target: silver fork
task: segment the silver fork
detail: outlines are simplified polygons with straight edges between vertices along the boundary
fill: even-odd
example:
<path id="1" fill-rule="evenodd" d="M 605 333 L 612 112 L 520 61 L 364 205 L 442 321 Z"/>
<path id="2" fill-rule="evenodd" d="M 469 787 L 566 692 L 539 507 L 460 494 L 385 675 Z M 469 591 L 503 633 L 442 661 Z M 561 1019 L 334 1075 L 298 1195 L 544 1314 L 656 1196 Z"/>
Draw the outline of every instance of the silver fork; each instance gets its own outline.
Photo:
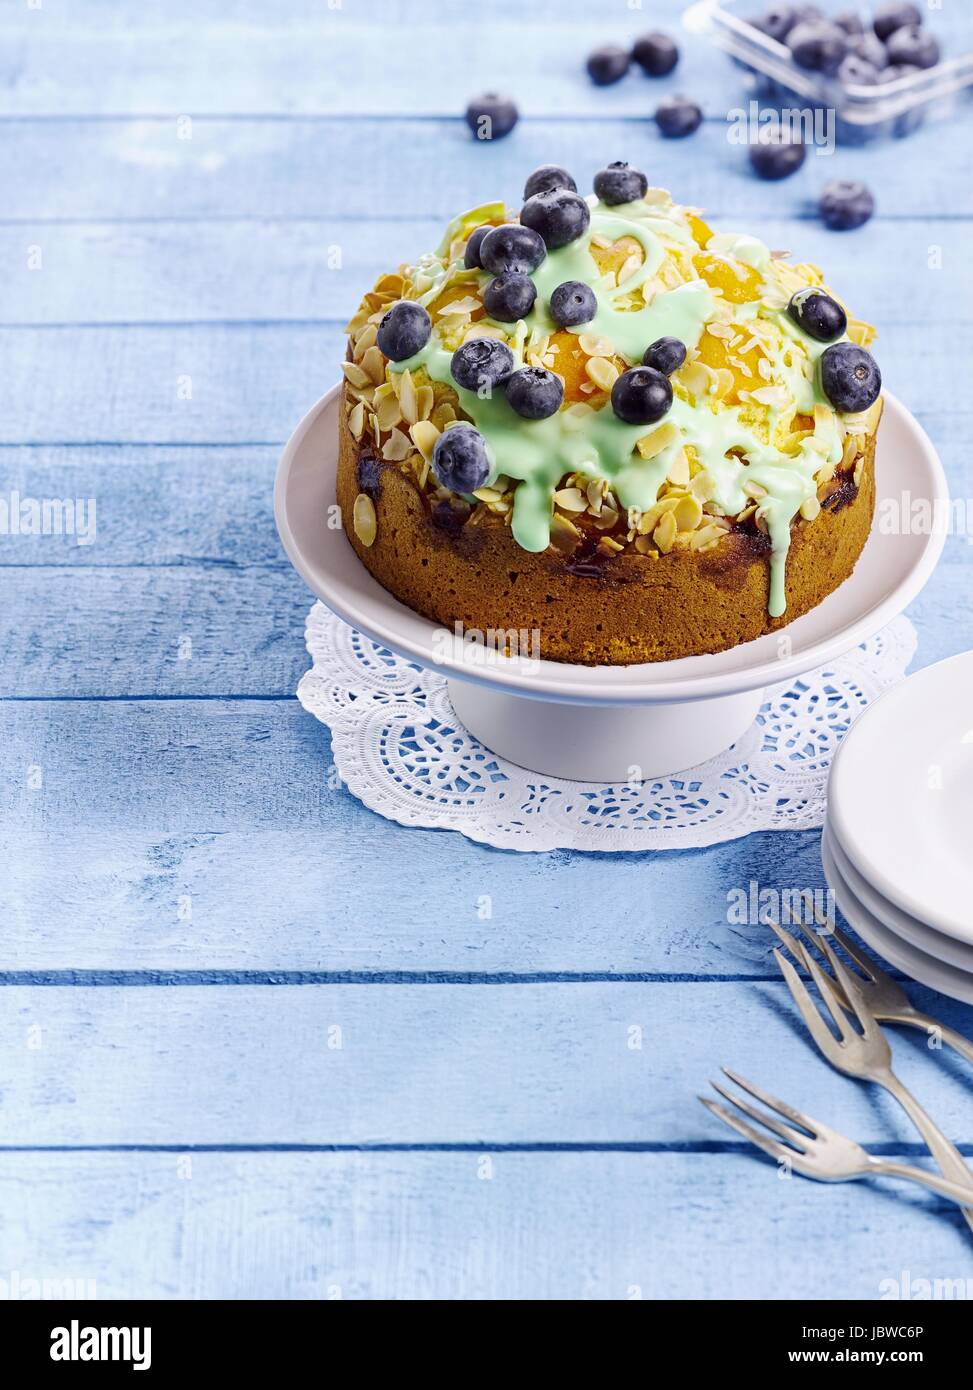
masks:
<path id="1" fill-rule="evenodd" d="M 758 1130 L 732 1111 L 708 1097 L 700 1096 L 701 1102 L 709 1111 L 773 1158 L 785 1162 L 801 1174 L 820 1181 L 835 1182 L 874 1176 L 888 1176 L 904 1178 L 917 1182 L 962 1206 L 970 1197 L 966 1187 L 914 1166 L 871 1155 L 857 1143 L 824 1124 L 800 1112 L 725 1067 L 727 1077 L 774 1113 L 763 1111 L 717 1082 L 711 1082 L 717 1092 L 734 1107 L 765 1128 Z M 778 1116 L 786 1117 L 797 1129 L 782 1123 Z M 770 1134 L 778 1136 L 784 1143 L 777 1142 Z"/>
<path id="2" fill-rule="evenodd" d="M 973 1177 L 959 1152 L 893 1071 L 888 1041 L 867 1007 L 862 992 L 829 945 L 821 938 L 818 942 L 849 1005 L 861 1028 L 860 1033 L 853 1028 L 828 978 L 816 961 L 791 934 L 774 924 L 774 931 L 796 960 L 805 966 L 812 977 L 839 1033 L 838 1039 L 830 1031 L 793 966 L 778 948 L 774 956 L 800 1012 L 822 1055 L 838 1070 L 847 1075 L 874 1082 L 890 1093 L 902 1106 L 923 1138 L 944 1174 L 955 1183 L 965 1186 L 969 1194 L 969 1205 L 963 1208 L 967 1224 L 973 1228 Z"/>
<path id="3" fill-rule="evenodd" d="M 789 905 L 784 905 L 790 919 L 817 946 L 823 933 L 838 943 L 863 974 L 854 977 L 872 1015 L 877 1021 L 905 1025 L 927 1032 L 934 1030 L 946 1044 L 973 1064 L 973 1043 L 957 1031 L 915 1008 L 902 988 L 872 959 L 866 955 L 812 903 L 811 909 L 821 932 L 813 932 L 800 921 Z M 832 978 L 831 983 L 841 1002 L 851 1009 L 837 981 Z"/>

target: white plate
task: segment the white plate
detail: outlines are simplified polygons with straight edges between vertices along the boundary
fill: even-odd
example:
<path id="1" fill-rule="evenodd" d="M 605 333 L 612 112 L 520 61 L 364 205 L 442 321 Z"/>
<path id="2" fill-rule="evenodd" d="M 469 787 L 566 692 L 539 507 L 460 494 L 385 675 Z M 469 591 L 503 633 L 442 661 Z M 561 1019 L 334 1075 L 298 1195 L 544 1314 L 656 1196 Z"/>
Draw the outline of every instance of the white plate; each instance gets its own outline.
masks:
<path id="1" fill-rule="evenodd" d="M 829 850 L 842 877 L 863 906 L 889 930 L 926 954 L 973 976 L 973 946 L 967 945 L 944 933 L 939 932 L 906 913 L 880 894 L 857 870 L 845 854 L 833 826 L 828 826 L 824 831 Z"/>
<path id="2" fill-rule="evenodd" d="M 973 976 L 935 959 L 889 931 L 859 900 L 841 874 L 830 851 L 829 841 L 825 837 L 822 841 L 822 863 L 827 881 L 845 918 L 866 944 L 889 963 L 912 979 L 968 1004 L 973 1004 Z"/>
<path id="3" fill-rule="evenodd" d="M 328 508 L 334 505 L 338 431 L 338 388 L 332 390 L 304 417 L 285 448 L 277 474 L 274 505 L 278 528 L 289 557 L 310 587 L 334 612 L 373 639 L 421 664 L 492 689 L 547 700 L 606 706 L 705 700 L 759 690 L 819 666 L 875 634 L 916 596 L 936 565 L 943 546 L 943 535 L 884 535 L 874 528 L 852 577 L 815 610 L 786 627 L 786 646 L 779 631 L 725 652 L 662 663 L 592 668 L 559 662 L 505 660 L 481 669 L 443 653 L 438 627 L 392 598 L 365 569 L 341 530 L 327 526 Z M 940 505 L 949 497 L 942 468 L 926 433 L 895 397 L 887 393 L 877 452 L 878 498 L 899 499 L 904 492 Z"/>
<path id="4" fill-rule="evenodd" d="M 919 671 L 884 694 L 853 725 L 835 757 L 829 780 L 828 816 L 843 852 L 874 889 L 910 916 L 965 943 L 973 943 L 973 651 Z"/>

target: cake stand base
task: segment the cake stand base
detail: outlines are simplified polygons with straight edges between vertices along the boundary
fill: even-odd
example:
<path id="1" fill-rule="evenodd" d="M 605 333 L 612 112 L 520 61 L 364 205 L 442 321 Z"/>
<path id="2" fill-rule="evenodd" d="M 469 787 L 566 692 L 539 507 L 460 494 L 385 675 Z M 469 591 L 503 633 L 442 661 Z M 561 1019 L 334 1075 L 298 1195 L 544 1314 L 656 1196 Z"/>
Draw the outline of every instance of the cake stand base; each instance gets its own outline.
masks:
<path id="1" fill-rule="evenodd" d="M 597 707 L 520 697 L 465 681 L 449 680 L 447 684 L 454 711 L 465 727 L 489 749 L 517 765 L 550 777 L 601 783 L 642 782 L 694 767 L 731 746 L 751 725 L 763 701 L 763 690 L 753 690 L 715 699 L 652 704 Z"/>

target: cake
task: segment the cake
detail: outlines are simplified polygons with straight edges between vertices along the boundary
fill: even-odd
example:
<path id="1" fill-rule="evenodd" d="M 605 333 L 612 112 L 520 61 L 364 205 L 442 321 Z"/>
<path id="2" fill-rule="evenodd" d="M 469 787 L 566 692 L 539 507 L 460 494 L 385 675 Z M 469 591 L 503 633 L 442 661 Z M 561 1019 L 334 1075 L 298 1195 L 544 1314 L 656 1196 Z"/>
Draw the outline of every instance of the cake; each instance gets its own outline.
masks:
<path id="1" fill-rule="evenodd" d="M 627 164 L 615 163 L 596 175 L 592 197 L 581 197 L 568 171 L 546 165 L 529 176 L 519 216 L 497 202 L 475 208 L 452 221 L 438 250 L 379 278 L 349 323 L 339 428 L 338 500 L 345 531 L 365 567 L 399 601 L 450 631 L 531 632 L 544 659 L 595 665 L 662 661 L 725 650 L 779 628 L 823 602 L 851 573 L 869 534 L 875 501 L 874 452 L 882 405 L 880 372 L 869 350 L 875 331 L 851 315 L 812 264 L 797 263 L 752 235 L 712 231 L 697 209 L 681 206 Z"/>

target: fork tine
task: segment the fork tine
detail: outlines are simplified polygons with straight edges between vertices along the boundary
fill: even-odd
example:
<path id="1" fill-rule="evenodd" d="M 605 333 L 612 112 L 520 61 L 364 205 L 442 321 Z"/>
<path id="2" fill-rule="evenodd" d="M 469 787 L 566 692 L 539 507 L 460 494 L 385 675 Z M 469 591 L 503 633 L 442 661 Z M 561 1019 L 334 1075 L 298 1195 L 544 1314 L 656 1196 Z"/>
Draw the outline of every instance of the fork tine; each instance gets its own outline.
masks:
<path id="1" fill-rule="evenodd" d="M 838 999 L 838 994 L 831 977 L 827 975 L 818 962 L 808 954 L 807 959 L 810 972 L 823 1001 L 836 1025 L 843 1042 L 850 1040 L 854 1033 L 847 1016 Z"/>
<path id="2" fill-rule="evenodd" d="M 771 921 L 769 925 L 782 944 L 791 954 L 798 963 L 806 966 L 807 958 L 803 943 L 779 924 Z"/>
<path id="3" fill-rule="evenodd" d="M 833 932 L 834 940 L 856 964 L 866 978 L 875 982 L 889 978 L 886 973 L 875 960 L 869 957 L 836 926 Z"/>
<path id="4" fill-rule="evenodd" d="M 806 988 L 792 965 L 778 949 L 773 954 L 789 988 L 793 998 L 815 1042 L 825 1057 L 831 1060 L 835 1049 L 841 1045 L 827 1027 L 812 1000 Z"/>
<path id="5" fill-rule="evenodd" d="M 878 1026 L 863 996 L 861 988 L 852 974 L 838 957 L 831 946 L 822 940 L 821 945 L 825 952 L 834 973 L 834 976 L 860 1023 L 864 1036 L 869 1037 L 877 1030 Z"/>
<path id="6" fill-rule="evenodd" d="M 832 966 L 836 960 L 834 954 L 824 936 L 811 931 L 803 922 L 800 927 L 809 944 L 825 956 Z M 852 1005 L 845 994 L 841 982 L 835 977 L 828 976 L 828 983 L 835 997 L 844 1009 L 852 1010 Z M 808 947 L 801 941 L 802 952 L 809 972 L 813 974 L 810 964 L 812 957 Z"/>
<path id="7" fill-rule="evenodd" d="M 755 1129 L 740 1117 L 729 1110 L 724 1106 L 707 1097 L 699 1096 L 701 1103 L 713 1114 L 738 1133 L 776 1160 L 793 1161 L 795 1151 L 788 1148 Z"/>
<path id="8" fill-rule="evenodd" d="M 804 1151 L 808 1143 L 808 1136 L 799 1132 L 784 1124 L 772 1115 L 759 1109 L 744 1098 L 736 1095 L 718 1082 L 712 1080 L 713 1087 L 724 1099 L 762 1125 L 799 1151 Z"/>
<path id="9" fill-rule="evenodd" d="M 814 1137 L 827 1132 L 827 1126 L 796 1109 L 730 1069 L 725 1067 L 721 1069 L 728 1078 L 763 1104 L 789 1119 L 796 1125 L 807 1131 L 808 1135 Z M 806 1145 L 806 1139 L 802 1136 L 802 1140 Z"/>

